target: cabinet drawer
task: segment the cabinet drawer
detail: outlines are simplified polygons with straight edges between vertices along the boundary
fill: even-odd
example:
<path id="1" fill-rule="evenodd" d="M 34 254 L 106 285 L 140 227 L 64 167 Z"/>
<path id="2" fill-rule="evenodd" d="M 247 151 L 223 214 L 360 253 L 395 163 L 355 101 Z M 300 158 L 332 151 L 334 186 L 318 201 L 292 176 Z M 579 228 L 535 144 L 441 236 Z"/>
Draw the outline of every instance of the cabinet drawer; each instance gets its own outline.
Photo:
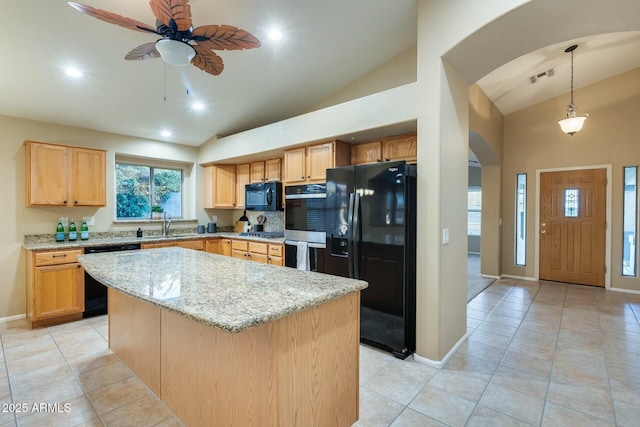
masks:
<path id="1" fill-rule="evenodd" d="M 59 251 L 43 252 L 36 252 L 34 258 L 35 266 L 41 266 L 62 264 L 73 263 L 77 262 L 77 256 L 83 254 L 83 249 L 78 249 L 76 250 Z"/>
<path id="2" fill-rule="evenodd" d="M 248 241 L 240 240 L 232 240 L 231 242 L 232 246 L 232 250 L 243 251 L 248 251 Z"/>
<path id="3" fill-rule="evenodd" d="M 267 249 L 268 245 L 265 243 L 253 242 L 249 242 L 249 252 L 267 255 Z"/>
<path id="4" fill-rule="evenodd" d="M 283 246 L 281 245 L 269 245 L 269 254 L 270 256 L 281 257 L 283 256 Z"/>

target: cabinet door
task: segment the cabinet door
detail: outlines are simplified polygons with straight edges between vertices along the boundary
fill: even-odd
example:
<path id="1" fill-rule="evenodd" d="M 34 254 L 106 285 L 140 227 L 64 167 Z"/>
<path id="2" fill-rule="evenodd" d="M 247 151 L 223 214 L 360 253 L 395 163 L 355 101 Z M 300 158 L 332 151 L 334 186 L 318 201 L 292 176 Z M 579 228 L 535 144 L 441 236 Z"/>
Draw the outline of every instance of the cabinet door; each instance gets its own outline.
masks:
<path id="1" fill-rule="evenodd" d="M 231 256 L 234 258 L 243 259 L 248 259 L 248 252 L 239 250 L 232 250 L 231 252 Z"/>
<path id="2" fill-rule="evenodd" d="M 152 249 L 161 248 L 172 247 L 177 246 L 177 242 L 173 241 L 173 242 L 152 243 L 145 243 L 141 244 L 141 249 Z"/>
<path id="3" fill-rule="evenodd" d="M 71 148 L 71 192 L 72 198 L 69 203 L 75 206 L 106 206 L 106 156 L 104 151 L 78 148 Z"/>
<path id="4" fill-rule="evenodd" d="M 31 320 L 35 320 L 71 314 L 84 312 L 84 271 L 78 263 L 71 263 L 69 264 L 64 264 L 40 267 L 35 267 L 34 278 L 34 318 Z"/>
<path id="5" fill-rule="evenodd" d="M 232 240 L 230 239 L 222 239 L 220 243 L 220 254 L 227 256 L 231 256 L 232 254 Z"/>
<path id="6" fill-rule="evenodd" d="M 210 239 L 206 241 L 205 245 L 205 249 L 207 253 L 221 254 L 221 239 Z"/>
<path id="7" fill-rule="evenodd" d="M 354 145 L 351 146 L 351 164 L 354 165 L 374 163 L 382 161 L 382 144 L 379 140 L 374 142 Z"/>
<path id="8" fill-rule="evenodd" d="M 234 208 L 236 201 L 236 186 L 235 165 L 214 165 L 214 182 L 213 205 L 214 208 Z"/>
<path id="9" fill-rule="evenodd" d="M 404 160 L 410 163 L 414 163 L 417 162 L 417 135 L 413 133 L 387 139 L 383 143 L 383 157 L 385 161 L 393 161 Z"/>
<path id="10" fill-rule="evenodd" d="M 267 262 L 272 265 L 284 266 L 284 261 L 283 257 L 269 256 Z"/>
<path id="11" fill-rule="evenodd" d="M 280 158 L 275 159 L 270 159 L 265 161 L 265 171 L 264 173 L 265 177 L 265 181 L 269 182 L 274 181 L 282 181 L 281 167 L 281 163 L 282 163 Z"/>
<path id="12" fill-rule="evenodd" d="M 241 164 L 236 166 L 236 208 L 245 208 L 245 185 L 250 184 L 250 164 Z"/>
<path id="13" fill-rule="evenodd" d="M 29 142 L 25 144 L 27 176 L 27 206 L 43 205 L 58 206 L 66 206 L 68 202 L 68 151 L 66 147 L 54 145 Z"/>
<path id="14" fill-rule="evenodd" d="M 334 142 L 311 146 L 307 148 L 307 179 L 309 183 L 326 182 L 326 169 L 334 167 Z"/>
<path id="15" fill-rule="evenodd" d="M 264 182 L 265 170 L 265 162 L 261 161 L 259 162 L 254 162 L 250 164 L 250 179 L 251 183 L 260 183 Z"/>
<path id="16" fill-rule="evenodd" d="M 204 251 L 205 247 L 205 245 L 204 240 L 187 240 L 185 241 L 180 241 L 176 243 L 176 246 L 188 249 L 196 250 L 200 251 Z"/>
<path id="17" fill-rule="evenodd" d="M 297 149 L 285 151 L 284 156 L 284 181 L 288 184 L 298 184 L 306 182 L 306 147 L 302 147 Z"/>
<path id="18" fill-rule="evenodd" d="M 249 252 L 248 255 L 248 259 L 252 261 L 263 263 L 267 263 L 268 261 L 268 256 L 265 254 Z"/>

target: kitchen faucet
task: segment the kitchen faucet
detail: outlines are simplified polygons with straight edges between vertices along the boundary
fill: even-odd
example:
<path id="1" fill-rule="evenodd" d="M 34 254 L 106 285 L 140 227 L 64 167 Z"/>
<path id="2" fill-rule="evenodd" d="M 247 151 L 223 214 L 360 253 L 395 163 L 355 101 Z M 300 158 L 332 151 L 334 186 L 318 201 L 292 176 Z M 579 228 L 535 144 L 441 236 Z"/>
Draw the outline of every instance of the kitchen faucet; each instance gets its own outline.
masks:
<path id="1" fill-rule="evenodd" d="M 171 223 L 171 219 L 170 215 L 168 218 L 168 214 L 165 210 L 163 220 L 163 236 L 167 236 L 168 234 Z"/>

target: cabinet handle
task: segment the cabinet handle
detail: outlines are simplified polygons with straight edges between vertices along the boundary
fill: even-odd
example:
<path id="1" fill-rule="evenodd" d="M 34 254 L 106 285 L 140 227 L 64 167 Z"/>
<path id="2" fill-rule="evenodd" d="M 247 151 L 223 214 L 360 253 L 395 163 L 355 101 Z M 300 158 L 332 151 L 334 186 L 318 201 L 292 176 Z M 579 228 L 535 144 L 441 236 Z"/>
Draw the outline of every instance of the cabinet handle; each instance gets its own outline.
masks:
<path id="1" fill-rule="evenodd" d="M 304 179 L 304 176 L 301 176 L 300 179 Z M 66 204 L 66 201 L 65 202 Z"/>
<path id="2" fill-rule="evenodd" d="M 66 258 L 67 254 L 61 254 L 59 255 L 53 255 L 53 258 Z"/>
<path id="3" fill-rule="evenodd" d="M 67 204 L 67 200 L 65 200 L 62 202 L 66 205 Z"/>
<path id="4" fill-rule="evenodd" d="M 307 178 L 310 179 L 311 177 L 312 176 L 308 175 Z"/>
<path id="5" fill-rule="evenodd" d="M 77 206 L 78 202 L 77 199 L 76 201 L 75 199 L 74 204 L 76 204 Z"/>

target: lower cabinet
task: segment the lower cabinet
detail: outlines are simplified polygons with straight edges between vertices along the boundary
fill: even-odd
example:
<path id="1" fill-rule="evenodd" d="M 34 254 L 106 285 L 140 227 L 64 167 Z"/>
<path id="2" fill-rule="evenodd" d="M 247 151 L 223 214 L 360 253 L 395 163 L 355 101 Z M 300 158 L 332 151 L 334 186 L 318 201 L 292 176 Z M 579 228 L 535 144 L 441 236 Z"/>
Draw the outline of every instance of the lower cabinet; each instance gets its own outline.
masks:
<path id="1" fill-rule="evenodd" d="M 145 243 L 141 245 L 141 249 L 149 249 L 169 247 L 181 247 L 189 249 L 196 250 L 205 251 L 205 240 L 185 240 L 183 241 L 176 241 L 153 243 Z"/>
<path id="2" fill-rule="evenodd" d="M 257 242 L 244 240 L 231 240 L 231 248 L 232 246 L 231 256 L 237 258 L 276 265 L 284 265 L 282 253 L 283 253 L 283 245 L 279 244 L 269 244 L 261 242 Z"/>
<path id="3" fill-rule="evenodd" d="M 84 270 L 77 261 L 76 256 L 83 254 L 82 248 L 64 251 L 34 251 L 28 256 L 27 285 L 27 309 L 28 317 L 31 327 L 36 327 L 80 319 L 84 310 Z"/>

